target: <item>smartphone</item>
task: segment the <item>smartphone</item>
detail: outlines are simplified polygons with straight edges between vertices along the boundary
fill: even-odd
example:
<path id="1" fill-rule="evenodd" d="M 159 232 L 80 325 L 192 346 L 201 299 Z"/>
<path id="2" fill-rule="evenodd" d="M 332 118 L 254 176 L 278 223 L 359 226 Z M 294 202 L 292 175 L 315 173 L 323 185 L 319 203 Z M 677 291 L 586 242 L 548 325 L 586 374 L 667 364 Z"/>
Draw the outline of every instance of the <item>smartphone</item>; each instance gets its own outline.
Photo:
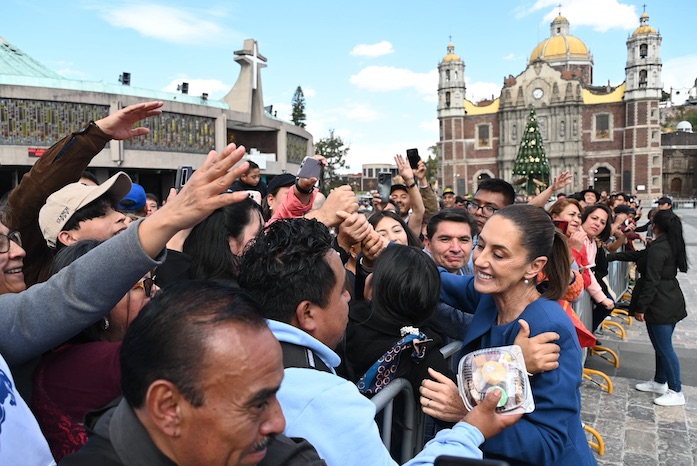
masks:
<path id="1" fill-rule="evenodd" d="M 501 460 L 481 459 L 476 459 L 443 455 L 437 457 L 433 466 L 511 466 L 506 462 Z"/>
<path id="2" fill-rule="evenodd" d="M 556 228 L 561 229 L 562 233 L 566 234 L 568 228 L 569 222 L 564 220 L 553 220 L 553 224 L 554 224 Z"/>
<path id="3" fill-rule="evenodd" d="M 387 172 L 382 173 L 378 173 L 378 193 L 380 194 L 381 200 L 384 204 L 385 203 L 389 202 L 391 186 L 392 186 L 392 174 Z"/>
<path id="4" fill-rule="evenodd" d="M 302 162 L 299 170 L 297 176 L 300 178 L 315 178 L 319 179 L 321 174 L 322 166 L 321 162 L 315 158 L 309 157 L 305 157 Z"/>
<path id="5" fill-rule="evenodd" d="M 192 174 L 193 170 L 192 166 L 178 166 L 177 170 L 175 182 L 175 189 L 179 192 L 186 183 Z"/>
<path id="6" fill-rule="evenodd" d="M 417 169 L 420 161 L 420 157 L 418 153 L 418 149 L 414 148 L 412 149 L 407 149 L 406 154 L 407 154 L 407 158 L 412 169 Z"/>
<path id="7" fill-rule="evenodd" d="M 258 205 L 261 205 L 262 200 L 260 192 L 255 190 L 247 190 L 243 191 L 246 192 L 249 198 L 250 198 L 255 201 Z"/>

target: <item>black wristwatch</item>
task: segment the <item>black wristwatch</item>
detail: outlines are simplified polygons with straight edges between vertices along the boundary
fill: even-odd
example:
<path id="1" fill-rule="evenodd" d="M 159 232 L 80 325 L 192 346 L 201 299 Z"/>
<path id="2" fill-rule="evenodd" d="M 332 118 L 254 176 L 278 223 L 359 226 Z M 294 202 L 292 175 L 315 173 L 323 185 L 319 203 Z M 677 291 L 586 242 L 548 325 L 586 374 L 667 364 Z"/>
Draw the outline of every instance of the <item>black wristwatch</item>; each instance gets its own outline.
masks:
<path id="1" fill-rule="evenodd" d="M 309 190 L 305 190 L 300 187 L 299 183 L 299 179 L 300 178 L 296 177 L 295 184 L 296 189 L 301 193 L 306 194 L 310 194 L 315 190 L 315 186 L 314 185 L 309 188 Z"/>

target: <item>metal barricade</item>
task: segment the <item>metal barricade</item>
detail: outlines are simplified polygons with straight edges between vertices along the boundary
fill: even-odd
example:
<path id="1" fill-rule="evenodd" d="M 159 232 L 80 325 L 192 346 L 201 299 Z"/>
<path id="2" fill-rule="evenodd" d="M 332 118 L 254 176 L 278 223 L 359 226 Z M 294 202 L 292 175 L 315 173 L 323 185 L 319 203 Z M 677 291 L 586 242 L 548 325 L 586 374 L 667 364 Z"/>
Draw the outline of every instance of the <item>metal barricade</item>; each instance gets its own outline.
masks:
<path id="1" fill-rule="evenodd" d="M 402 435 L 401 454 L 401 459 L 400 463 L 404 463 L 411 459 L 423 447 L 424 427 L 424 416 L 419 406 L 416 406 L 413 390 L 410 382 L 403 378 L 398 378 L 391 382 L 370 399 L 376 405 L 376 413 L 382 412 L 382 439 L 385 446 L 389 451 L 392 443 L 392 430 L 394 414 L 394 401 L 399 395 L 404 399 L 403 410 L 403 415 L 400 419 L 404 427 Z M 464 345 L 462 341 L 452 341 L 440 349 L 442 356 L 450 363 L 449 359 L 456 357 Z"/>

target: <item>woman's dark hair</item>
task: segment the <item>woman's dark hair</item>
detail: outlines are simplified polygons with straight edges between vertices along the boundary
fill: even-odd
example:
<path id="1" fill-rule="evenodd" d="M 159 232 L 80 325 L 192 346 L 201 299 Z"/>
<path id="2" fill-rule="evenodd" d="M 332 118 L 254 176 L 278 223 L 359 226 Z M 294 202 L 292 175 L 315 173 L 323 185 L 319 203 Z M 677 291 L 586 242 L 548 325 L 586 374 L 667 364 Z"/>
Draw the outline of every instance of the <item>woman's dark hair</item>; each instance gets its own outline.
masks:
<path id="1" fill-rule="evenodd" d="M 374 213 L 368 218 L 368 222 L 375 228 L 377 225 L 383 218 L 388 217 L 395 220 L 401 224 L 405 231 L 407 236 L 408 245 L 420 248 L 424 247 L 420 239 L 414 234 L 408 226 L 397 213 L 387 210 L 382 210 L 384 211 Z"/>
<path id="2" fill-rule="evenodd" d="M 441 283 L 440 276 L 434 261 L 420 249 L 415 247 L 393 244 L 386 248 L 378 257 L 376 261 L 372 279 L 372 309 L 375 315 L 385 321 L 399 325 L 408 325 L 419 326 L 433 314 L 439 301 L 439 295 Z"/>
<path id="3" fill-rule="evenodd" d="M 191 279 L 211 279 L 236 281 L 239 274 L 239 257 L 230 250 L 229 236 L 241 241 L 245 228 L 255 222 L 260 222 L 261 208 L 254 200 L 248 198 L 239 202 L 231 204 L 216 210 L 208 217 L 194 228 L 184 243 L 183 252 L 191 256 L 192 260 L 189 275 Z"/>
<path id="4" fill-rule="evenodd" d="M 606 241 L 610 236 L 612 230 L 612 226 L 613 216 L 611 211 L 609 207 L 605 204 L 597 203 L 586 207 L 582 213 L 581 223 L 583 224 L 591 213 L 592 213 L 596 210 L 600 209 L 607 213 L 607 220 L 605 228 L 596 236 L 602 241 Z"/>
<path id="5" fill-rule="evenodd" d="M 77 242 L 69 246 L 64 246 L 58 251 L 54 257 L 49 274 L 49 277 L 54 275 L 102 243 L 101 241 L 90 239 L 85 239 Z M 76 342 L 89 342 L 101 340 L 100 333 L 104 321 L 100 320 L 81 331 L 78 335 L 74 337 L 71 341 Z"/>
<path id="6" fill-rule="evenodd" d="M 548 299 L 557 300 L 563 296 L 568 286 L 570 278 L 571 256 L 565 235 L 555 227 L 550 217 L 544 209 L 536 206 L 525 204 L 514 204 L 498 211 L 493 215 L 500 216 L 513 222 L 518 227 L 521 245 L 528 253 L 527 260 L 532 261 L 538 257 L 547 257 L 548 259 L 543 271 L 549 282 L 549 287 L 542 295 Z"/>
<path id="7" fill-rule="evenodd" d="M 682 223 L 679 217 L 670 210 L 659 210 L 653 215 L 652 222 L 655 227 L 658 227 L 659 232 L 666 236 L 672 252 L 674 259 L 679 271 L 683 272 L 687 272 L 688 268 L 687 256 L 683 233 Z"/>

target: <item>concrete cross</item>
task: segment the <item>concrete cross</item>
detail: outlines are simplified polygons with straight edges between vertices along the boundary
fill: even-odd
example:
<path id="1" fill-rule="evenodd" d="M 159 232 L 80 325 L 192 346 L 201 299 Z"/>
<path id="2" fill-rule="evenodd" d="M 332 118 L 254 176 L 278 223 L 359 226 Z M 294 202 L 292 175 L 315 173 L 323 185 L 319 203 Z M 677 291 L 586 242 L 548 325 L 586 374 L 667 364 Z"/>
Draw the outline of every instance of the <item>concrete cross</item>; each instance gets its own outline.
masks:
<path id="1" fill-rule="evenodd" d="M 252 87 L 255 91 L 257 89 L 257 85 L 258 67 L 266 67 L 266 60 L 259 57 L 257 46 L 257 42 L 255 40 L 253 46 L 252 54 L 247 54 L 243 55 L 243 59 L 250 62 L 252 65 L 253 77 Z"/>

